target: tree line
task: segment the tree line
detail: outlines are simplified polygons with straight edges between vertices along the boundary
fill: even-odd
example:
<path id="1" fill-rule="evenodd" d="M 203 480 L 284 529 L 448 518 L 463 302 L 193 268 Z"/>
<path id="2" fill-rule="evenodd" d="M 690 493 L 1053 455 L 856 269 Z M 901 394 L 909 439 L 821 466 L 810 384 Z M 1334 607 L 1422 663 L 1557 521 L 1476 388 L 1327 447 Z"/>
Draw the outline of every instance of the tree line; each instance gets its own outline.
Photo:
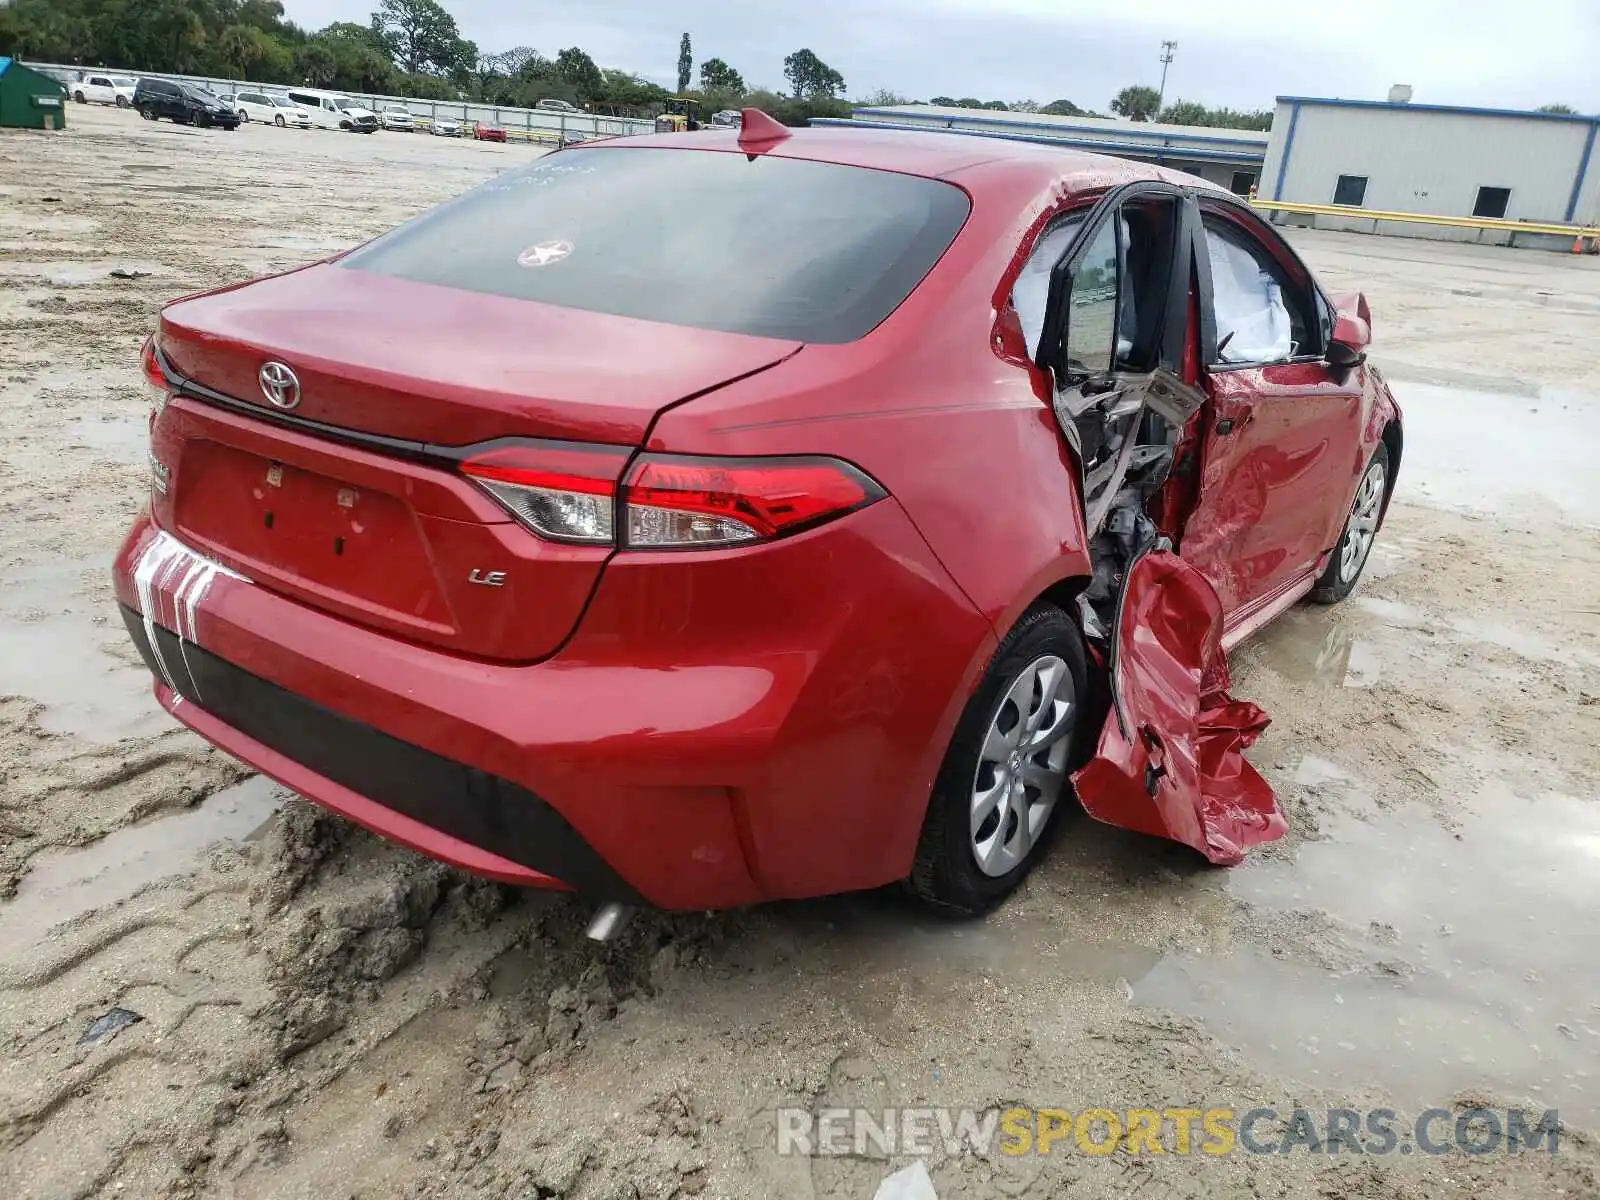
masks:
<path id="1" fill-rule="evenodd" d="M 556 98 L 604 114 L 647 116 L 659 111 L 673 92 L 630 71 L 599 67 L 585 50 L 574 46 L 548 56 L 528 46 L 486 50 L 462 36 L 453 16 L 435 0 L 380 0 L 367 25 L 339 21 L 312 32 L 285 18 L 281 0 L 16 0 L 0 10 L 0 54 L 38 61 L 89 65 L 140 72 L 165 72 L 239 79 L 265 84 L 299 84 L 348 91 L 525 106 Z M 807 48 L 785 58 L 786 93 L 747 86 L 740 73 L 718 57 L 702 61 L 695 87 L 693 49 L 687 32 L 680 45 L 678 93 L 696 96 L 709 111 L 752 103 L 788 123 L 803 124 L 814 115 L 848 116 L 844 78 Z"/>
<path id="2" fill-rule="evenodd" d="M 548 56 L 526 45 L 488 51 L 462 36 L 453 16 L 435 0 L 379 0 L 368 25 L 339 21 L 312 32 L 285 18 L 282 0 L 15 0 L 0 9 L 0 55 L 138 71 L 205 75 L 272 84 L 299 84 L 350 91 L 527 107 L 543 99 L 560 99 L 601 114 L 651 116 L 675 93 L 630 71 L 600 67 L 582 48 L 570 47 Z M 694 96 L 708 113 L 753 104 L 788 124 L 802 125 L 815 116 L 849 116 L 845 78 L 808 47 L 784 58 L 785 90 L 748 86 L 740 71 L 718 56 L 697 60 L 689 32 L 680 38 L 675 94 Z M 1263 130 L 1271 127 L 1271 111 L 1244 112 L 1181 100 L 1163 107 L 1156 89 L 1131 85 L 1110 101 L 1111 112 L 1132 120 Z M 1066 99 L 1012 102 L 938 96 L 928 101 L 935 105 L 1068 116 L 1101 116 Z M 880 105 L 918 103 L 882 90 L 859 102 Z"/>

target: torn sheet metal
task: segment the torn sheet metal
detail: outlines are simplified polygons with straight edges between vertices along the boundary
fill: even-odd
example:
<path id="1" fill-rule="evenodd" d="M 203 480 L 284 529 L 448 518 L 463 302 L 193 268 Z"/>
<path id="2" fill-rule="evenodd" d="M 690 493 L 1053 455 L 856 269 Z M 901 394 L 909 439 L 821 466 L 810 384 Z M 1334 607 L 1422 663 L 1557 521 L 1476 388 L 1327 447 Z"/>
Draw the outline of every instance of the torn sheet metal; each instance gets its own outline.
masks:
<path id="1" fill-rule="evenodd" d="M 1249 846 L 1281 837 L 1287 827 L 1270 785 L 1242 755 L 1270 722 L 1259 707 L 1230 698 L 1227 661 L 1221 646 L 1222 608 L 1215 591 L 1197 570 L 1168 549 L 1155 549 L 1139 555 L 1129 568 L 1117 610 L 1110 665 L 1113 700 L 1094 758 L 1073 776 L 1083 808 L 1100 821 L 1186 843 L 1220 866 L 1238 863 Z"/>
<path id="2" fill-rule="evenodd" d="M 1161 368 L 1147 374 L 1118 376 L 1107 385 L 1091 390 L 1089 385 L 1058 393 L 1053 406 L 1058 423 L 1081 464 L 1086 527 L 1091 538 L 1099 532 L 1127 485 L 1139 488 L 1146 497 L 1160 487 L 1165 480 L 1186 423 L 1205 401 L 1205 394 Z"/>

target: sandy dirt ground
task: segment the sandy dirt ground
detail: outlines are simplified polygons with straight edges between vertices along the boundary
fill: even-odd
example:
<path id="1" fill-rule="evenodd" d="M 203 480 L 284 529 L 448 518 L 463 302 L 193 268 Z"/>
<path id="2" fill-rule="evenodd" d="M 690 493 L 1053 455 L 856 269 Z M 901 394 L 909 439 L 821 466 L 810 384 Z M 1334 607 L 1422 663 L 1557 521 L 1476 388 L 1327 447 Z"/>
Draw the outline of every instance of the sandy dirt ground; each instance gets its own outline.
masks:
<path id="1" fill-rule="evenodd" d="M 932 921 L 893 891 L 715 915 L 640 915 L 613 944 L 587 943 L 578 906 L 473 880 L 376 840 L 255 777 L 160 714 L 112 607 L 107 564 L 148 487 L 137 351 L 162 300 L 301 261 L 368 236 L 534 153 L 416 136 L 280 131 L 196 132 L 75 106 L 65 135 L 0 133 L 0 1016 L 0 1196 L 868 1197 L 908 1155 L 778 1156 L 779 1111 L 843 1106 L 1276 1107 L 1560 1109 L 1559 1153 L 1409 1155 L 1080 1153 L 1012 1157 L 956 1144 L 921 1153 L 939 1197 L 1580 1198 L 1600 1194 L 1600 844 L 1600 472 L 1600 259 L 1302 232 L 1294 240 L 1333 288 L 1365 287 L 1409 431 L 1398 496 L 1366 582 L 1344 606 L 1299 609 L 1235 655 L 1236 689 L 1275 718 L 1253 757 L 1280 790 L 1291 832 L 1231 872 L 1208 868 L 1186 849 L 1071 819 L 1023 890 L 986 922 Z"/>

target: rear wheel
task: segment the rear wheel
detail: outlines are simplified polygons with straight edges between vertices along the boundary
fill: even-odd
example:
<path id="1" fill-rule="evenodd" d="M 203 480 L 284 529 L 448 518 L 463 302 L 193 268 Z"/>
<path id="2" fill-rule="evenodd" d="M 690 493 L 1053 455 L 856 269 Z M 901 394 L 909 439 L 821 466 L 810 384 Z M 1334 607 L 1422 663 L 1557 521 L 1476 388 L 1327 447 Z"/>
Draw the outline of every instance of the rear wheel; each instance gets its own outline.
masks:
<path id="1" fill-rule="evenodd" d="M 981 915 L 1019 885 L 1036 860 L 1054 810 L 1073 796 L 1068 776 L 1077 763 L 1078 717 L 1087 693 L 1085 657 L 1080 631 L 1064 611 L 1041 604 L 1027 612 L 997 649 L 980 685 L 966 705 L 933 788 L 909 883 L 911 890 L 931 906 L 954 914 Z"/>
<path id="2" fill-rule="evenodd" d="M 122 109 L 126 109 L 130 107 L 130 102 L 126 96 L 118 95 L 115 101 L 116 107 Z"/>
<path id="3" fill-rule="evenodd" d="M 1369 462 L 1359 484 L 1341 537 L 1322 576 L 1317 580 L 1309 597 L 1315 602 L 1329 604 L 1343 600 L 1354 590 L 1366 566 L 1382 513 L 1388 486 L 1389 458 L 1386 446 L 1380 443 Z"/>

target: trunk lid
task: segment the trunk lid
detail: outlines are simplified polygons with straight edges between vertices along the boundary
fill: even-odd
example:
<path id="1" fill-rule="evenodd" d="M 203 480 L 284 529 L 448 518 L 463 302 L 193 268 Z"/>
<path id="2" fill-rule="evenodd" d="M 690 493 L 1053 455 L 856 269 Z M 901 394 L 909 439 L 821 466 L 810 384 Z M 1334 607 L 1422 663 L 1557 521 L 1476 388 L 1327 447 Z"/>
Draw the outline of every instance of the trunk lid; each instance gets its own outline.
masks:
<path id="1" fill-rule="evenodd" d="M 393 438 L 459 446 L 506 436 L 547 437 L 638 446 L 655 415 L 666 405 L 775 364 L 800 348 L 799 342 L 683 327 L 402 280 L 323 263 L 249 284 L 177 302 L 162 311 L 162 351 L 177 372 L 228 396 L 267 408 L 256 373 L 269 360 L 286 363 L 299 377 L 302 396 L 294 416 Z"/>
<path id="2" fill-rule="evenodd" d="M 152 504 L 156 520 L 180 539 L 264 587 L 364 625 L 475 657 L 529 662 L 554 652 L 575 628 L 611 549 L 542 541 L 433 451 L 505 438 L 549 438 L 604 445 L 618 473 L 662 407 L 776 363 L 799 348 L 796 343 L 676 327 L 393 280 L 320 265 L 237 289 L 180 301 L 163 312 L 160 339 L 166 364 L 181 377 L 239 403 L 229 406 L 184 396 L 167 403 L 152 429 L 152 452 L 168 473 Z M 257 375 L 268 360 L 287 364 L 298 377 L 300 402 L 288 413 L 269 406 Z M 369 445 L 337 440 L 338 431 L 377 436 Z M 273 417 L 337 427 L 324 434 Z"/>

